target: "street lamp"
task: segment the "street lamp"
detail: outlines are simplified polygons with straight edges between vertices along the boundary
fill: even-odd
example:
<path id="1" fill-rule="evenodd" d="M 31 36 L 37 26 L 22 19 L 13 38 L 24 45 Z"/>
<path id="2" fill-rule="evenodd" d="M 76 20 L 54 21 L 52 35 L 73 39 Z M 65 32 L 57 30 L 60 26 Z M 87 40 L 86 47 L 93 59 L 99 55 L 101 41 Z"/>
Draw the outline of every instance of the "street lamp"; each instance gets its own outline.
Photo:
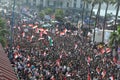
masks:
<path id="1" fill-rule="evenodd" d="M 11 50 L 12 49 L 13 43 L 13 34 L 14 30 L 13 32 L 14 23 L 15 19 L 14 21 L 14 17 L 15 5 L 15 0 L 14 0 L 13 5 L 12 18 L 11 26 L 11 30 L 10 34 L 11 32 L 10 37 L 11 38 L 10 45 Z"/>

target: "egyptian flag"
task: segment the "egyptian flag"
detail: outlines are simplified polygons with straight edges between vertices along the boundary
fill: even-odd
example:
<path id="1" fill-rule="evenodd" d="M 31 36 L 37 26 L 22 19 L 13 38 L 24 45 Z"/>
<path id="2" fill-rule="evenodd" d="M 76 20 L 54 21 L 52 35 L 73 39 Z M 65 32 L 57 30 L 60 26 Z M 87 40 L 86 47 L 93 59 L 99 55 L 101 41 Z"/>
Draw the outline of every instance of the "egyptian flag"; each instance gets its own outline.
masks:
<path id="1" fill-rule="evenodd" d="M 65 32 L 60 32 L 60 36 L 64 36 L 65 34 Z"/>
<path id="2" fill-rule="evenodd" d="M 39 33 L 39 28 L 36 28 L 35 31 L 35 33 Z"/>
<path id="3" fill-rule="evenodd" d="M 26 27 L 25 23 L 23 26 L 22 24 L 22 27 Z"/>
<path id="4" fill-rule="evenodd" d="M 20 46 L 18 44 L 16 48 L 18 49 L 16 50 L 20 50 Z"/>
<path id="5" fill-rule="evenodd" d="M 30 42 L 31 42 L 34 37 L 34 35 L 33 35 L 29 38 Z"/>
<path id="6" fill-rule="evenodd" d="M 39 33 L 40 35 L 41 38 L 43 35 L 43 33 L 42 32 Z"/>
<path id="7" fill-rule="evenodd" d="M 87 62 L 90 63 L 91 59 L 89 55 L 87 58 Z"/>
<path id="8" fill-rule="evenodd" d="M 110 48 L 106 48 L 106 53 L 112 52 L 111 51 L 111 49 Z"/>
<path id="9" fill-rule="evenodd" d="M 50 80 L 56 80 L 54 76 L 52 76 Z"/>
<path id="10" fill-rule="evenodd" d="M 88 70 L 87 79 L 87 80 L 91 80 L 90 72 Z"/>
<path id="11" fill-rule="evenodd" d="M 27 61 L 30 61 L 30 56 L 27 56 Z"/>
<path id="12" fill-rule="evenodd" d="M 100 68 L 98 67 L 97 66 L 96 71 L 99 75 L 100 73 Z"/>
<path id="13" fill-rule="evenodd" d="M 104 48 L 101 48 L 100 52 L 102 53 L 100 54 L 104 54 L 105 52 Z"/>
<path id="14" fill-rule="evenodd" d="M 29 62 L 27 65 L 29 68 L 31 66 Z"/>
<path id="15" fill-rule="evenodd" d="M 33 27 L 33 24 L 29 24 L 28 26 Z"/>
<path id="16" fill-rule="evenodd" d="M 108 78 L 111 80 L 115 80 L 113 75 L 112 75 Z"/>
<path id="17" fill-rule="evenodd" d="M 16 52 L 14 55 L 15 60 L 16 59 L 18 58 L 18 54 Z"/>
<path id="18" fill-rule="evenodd" d="M 113 62 L 116 63 L 117 63 L 117 61 L 116 57 L 113 57 Z"/>
<path id="19" fill-rule="evenodd" d="M 25 37 L 25 32 L 22 32 L 22 37 Z"/>
<path id="20" fill-rule="evenodd" d="M 74 46 L 74 49 L 77 49 L 78 45 L 76 43 Z"/>
<path id="21" fill-rule="evenodd" d="M 60 60 L 63 56 L 61 53 L 59 56 Z"/>
<path id="22" fill-rule="evenodd" d="M 66 27 L 63 31 L 65 34 L 67 31 Z"/>
<path id="23" fill-rule="evenodd" d="M 102 78 L 104 78 L 106 74 L 106 70 L 103 70 L 101 74 L 102 76 Z"/>
<path id="24" fill-rule="evenodd" d="M 46 56 L 47 55 L 46 51 L 44 51 L 43 56 Z"/>
<path id="25" fill-rule="evenodd" d="M 20 25 L 19 27 L 18 25 L 18 30 L 21 31 Z"/>
<path id="26" fill-rule="evenodd" d="M 37 26 L 33 26 L 32 29 L 35 29 L 39 26 L 35 25 Z"/>
<path id="27" fill-rule="evenodd" d="M 42 33 L 44 30 L 43 28 L 39 28 L 39 29 Z"/>
<path id="28" fill-rule="evenodd" d="M 45 30 L 44 29 L 43 34 L 47 34 L 47 31 Z"/>
<path id="29" fill-rule="evenodd" d="M 57 59 L 56 61 L 56 65 L 59 66 L 60 66 L 60 59 Z"/>
<path id="30" fill-rule="evenodd" d="M 45 38 L 41 37 L 39 38 L 37 39 L 39 40 L 43 40 Z"/>

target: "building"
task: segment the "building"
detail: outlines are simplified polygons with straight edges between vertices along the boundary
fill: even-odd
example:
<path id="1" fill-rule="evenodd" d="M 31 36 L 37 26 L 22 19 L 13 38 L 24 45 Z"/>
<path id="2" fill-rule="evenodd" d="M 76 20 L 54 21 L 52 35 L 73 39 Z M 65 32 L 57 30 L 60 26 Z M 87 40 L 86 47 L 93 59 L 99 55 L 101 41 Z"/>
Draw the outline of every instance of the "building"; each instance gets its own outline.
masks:
<path id="1" fill-rule="evenodd" d="M 76 9 L 80 10 L 81 8 L 82 10 L 83 4 L 82 0 L 24 0 L 24 3 L 28 4 L 33 7 L 35 6 L 44 7 L 42 8 L 46 7 L 57 8 L 61 8 L 66 9 L 67 8 Z M 86 9 L 90 9 L 89 5 L 90 6 L 91 5 L 86 4 Z"/>
<path id="2" fill-rule="evenodd" d="M 7 53 L 5 53 L 0 43 L 0 80 L 18 80 L 13 68 L 12 67 L 10 62 L 7 56 Z"/>
<path id="3" fill-rule="evenodd" d="M 114 15 L 116 15 L 116 9 L 117 9 L 115 5 L 113 6 L 114 5 L 109 5 L 107 13 Z M 100 15 L 102 16 L 105 16 L 105 12 L 106 4 L 104 2 L 101 6 L 101 10 L 100 13 L 101 11 Z M 98 5 L 96 5 L 93 11 L 95 12 L 96 15 L 98 9 Z M 120 10 L 118 15 L 120 16 Z"/>

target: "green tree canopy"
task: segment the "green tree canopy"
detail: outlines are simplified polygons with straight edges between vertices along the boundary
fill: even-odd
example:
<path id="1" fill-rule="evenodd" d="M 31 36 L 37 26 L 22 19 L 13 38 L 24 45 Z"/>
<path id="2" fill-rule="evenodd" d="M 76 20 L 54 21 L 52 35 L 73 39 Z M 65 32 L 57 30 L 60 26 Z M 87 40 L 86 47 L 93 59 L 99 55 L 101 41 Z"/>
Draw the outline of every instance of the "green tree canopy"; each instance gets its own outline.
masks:
<path id="1" fill-rule="evenodd" d="M 110 38 L 109 44 L 111 48 L 114 44 L 116 46 L 120 45 L 120 26 L 118 26 L 117 31 L 111 33 L 110 37 L 109 40 Z"/>
<path id="2" fill-rule="evenodd" d="M 46 8 L 45 10 L 44 8 L 44 13 L 47 15 L 51 15 L 53 12 L 51 8 Z"/>
<path id="3" fill-rule="evenodd" d="M 64 11 L 61 9 L 56 9 L 55 12 L 55 19 L 58 20 L 58 21 L 63 19 L 64 15 Z"/>
<path id="4" fill-rule="evenodd" d="M 44 11 L 42 10 L 39 14 L 40 18 L 43 19 L 45 15 Z"/>
<path id="5" fill-rule="evenodd" d="M 4 20 L 0 18 L 0 42 L 4 48 L 6 44 L 6 40 L 5 36 L 8 32 L 5 25 L 5 21 Z"/>

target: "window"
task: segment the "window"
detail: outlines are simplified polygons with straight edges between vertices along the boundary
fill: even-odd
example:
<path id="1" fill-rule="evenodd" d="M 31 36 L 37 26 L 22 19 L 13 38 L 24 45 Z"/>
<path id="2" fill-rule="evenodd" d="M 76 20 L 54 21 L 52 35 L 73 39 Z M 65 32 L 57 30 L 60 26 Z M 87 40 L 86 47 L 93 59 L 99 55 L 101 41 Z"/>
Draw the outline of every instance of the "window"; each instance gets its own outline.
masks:
<path id="1" fill-rule="evenodd" d="M 49 0 L 47 1 L 47 5 L 49 6 Z"/>
<path id="2" fill-rule="evenodd" d="M 82 8 L 82 6 L 84 5 L 80 4 L 80 8 Z"/>
<path id="3" fill-rule="evenodd" d="M 60 7 L 64 6 L 63 5 L 63 2 L 60 2 Z"/>
<path id="4" fill-rule="evenodd" d="M 74 0 L 75 3 L 77 0 Z"/>
<path id="5" fill-rule="evenodd" d="M 56 6 L 56 1 L 53 2 L 54 6 Z"/>
<path id="6" fill-rule="evenodd" d="M 67 2 L 67 7 L 69 7 L 69 2 Z"/>
<path id="7" fill-rule="evenodd" d="M 74 8 L 76 8 L 76 3 L 74 3 Z"/>

